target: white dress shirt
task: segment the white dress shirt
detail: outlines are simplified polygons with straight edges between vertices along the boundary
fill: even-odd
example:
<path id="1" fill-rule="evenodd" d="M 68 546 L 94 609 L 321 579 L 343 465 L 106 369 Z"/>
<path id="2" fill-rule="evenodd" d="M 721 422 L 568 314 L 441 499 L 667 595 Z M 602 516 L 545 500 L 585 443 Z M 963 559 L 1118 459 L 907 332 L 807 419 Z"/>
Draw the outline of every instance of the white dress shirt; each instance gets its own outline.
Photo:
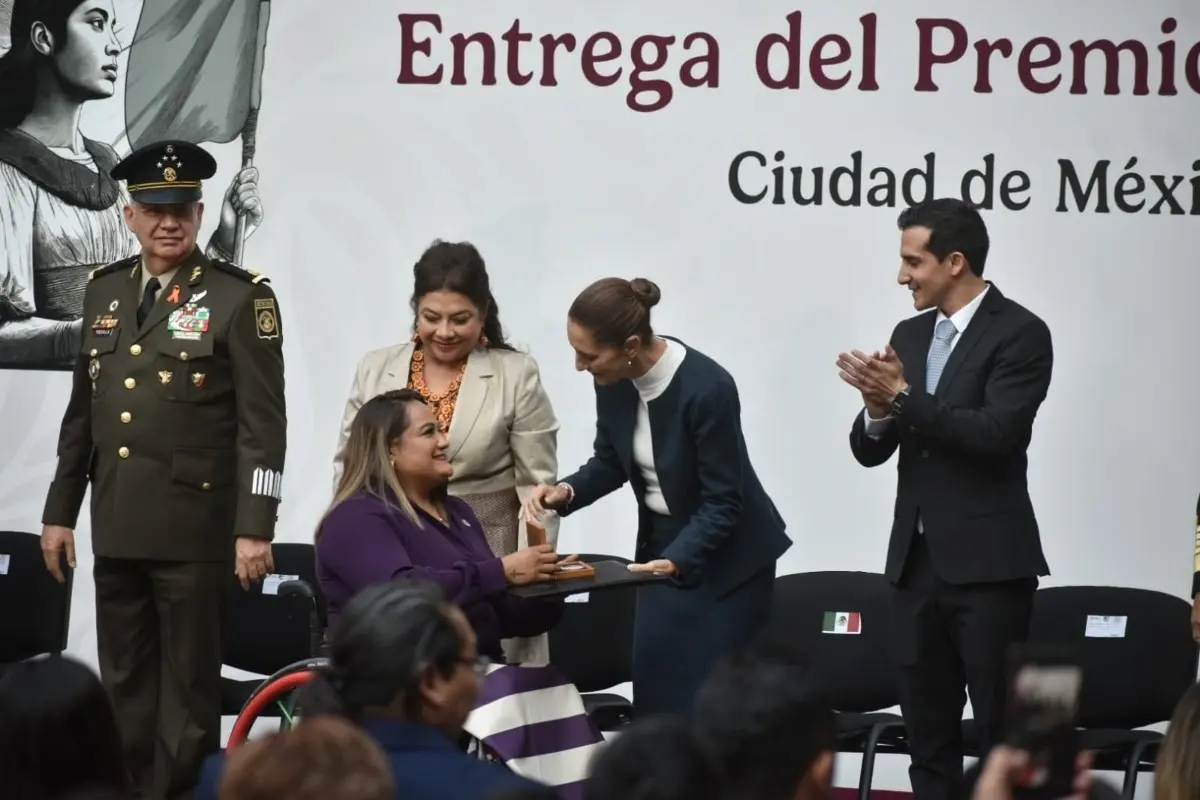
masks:
<path id="1" fill-rule="evenodd" d="M 948 318 L 940 309 L 937 311 L 934 328 L 944 320 L 949 319 L 955 327 L 956 333 L 950 343 L 950 353 L 956 347 L 971 320 L 977 311 L 984 297 L 991 286 L 986 284 L 984 289 L 971 301 Z M 872 418 L 868 410 L 864 408 L 863 414 L 865 434 L 874 439 L 881 438 L 893 421 L 893 415 L 889 414 L 881 419 Z M 924 392 L 926 387 L 910 387 L 911 392 Z M 923 522 L 918 518 L 918 532 L 923 533 Z M 932 348 L 933 341 L 929 344 Z"/>
<path id="2" fill-rule="evenodd" d="M 645 483 L 645 504 L 649 510 L 665 516 L 671 514 L 662 492 L 654 461 L 653 444 L 648 409 L 648 403 L 661 395 L 669 386 L 685 357 L 687 351 L 682 344 L 668 340 L 666 350 L 657 362 L 642 376 L 632 380 L 640 396 L 633 437 L 632 448 L 633 459 Z"/>

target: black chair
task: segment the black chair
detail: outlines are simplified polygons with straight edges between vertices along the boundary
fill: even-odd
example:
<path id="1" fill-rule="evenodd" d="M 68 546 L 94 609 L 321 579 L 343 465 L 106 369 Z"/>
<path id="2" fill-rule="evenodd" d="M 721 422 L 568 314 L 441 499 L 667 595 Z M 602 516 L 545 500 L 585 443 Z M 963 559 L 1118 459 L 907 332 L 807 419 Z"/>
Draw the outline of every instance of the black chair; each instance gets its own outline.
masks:
<path id="1" fill-rule="evenodd" d="M 590 593 L 586 602 L 566 602 L 562 622 L 549 633 L 550 662 L 570 679 L 581 693 L 588 716 L 601 731 L 617 730 L 632 721 L 635 706 L 622 696 L 604 691 L 632 680 L 633 627 L 636 608 L 636 591 L 627 588 Z M 632 563 L 627 559 L 609 555 L 579 554 L 583 561 L 613 560 L 625 564 Z"/>
<path id="2" fill-rule="evenodd" d="M 1081 747 L 1095 754 L 1095 770 L 1124 772 L 1122 796 L 1132 799 L 1139 772 L 1153 772 L 1161 733 L 1138 729 L 1169 721 L 1177 703 L 1196 680 L 1198 649 L 1191 632 L 1191 605 L 1183 599 L 1157 591 L 1121 587 L 1073 586 L 1044 588 L 1035 593 L 1030 641 L 1074 647 L 1084 669 L 1077 723 L 1080 728 Z M 1106 616 L 1110 627 L 1119 629 L 1123 617 L 1123 636 L 1088 635 L 1089 617 L 1100 628 Z"/>
<path id="3" fill-rule="evenodd" d="M 60 585 L 47 570 L 42 556 L 40 537 L 35 533 L 0 531 L 0 609 L 6 610 L 0 617 L 0 667 L 44 654 L 61 654 L 67 646 L 74 572 L 63 559 L 62 567 L 66 581 Z"/>
<path id="4" fill-rule="evenodd" d="M 902 717 L 881 710 L 899 705 L 897 678 L 888 643 L 888 607 L 891 588 L 882 574 L 834 571 L 791 574 L 778 577 L 775 582 L 773 608 L 766 635 L 767 642 L 797 654 L 811 665 L 817 681 L 836 710 L 840 751 L 863 754 L 858 789 L 860 800 L 869 800 L 876 754 L 907 752 Z"/>
<path id="5" fill-rule="evenodd" d="M 271 675 L 290 664 L 319 655 L 327 618 L 325 601 L 320 592 L 316 576 L 315 550 L 313 544 L 275 543 L 272 548 L 276 576 L 287 576 L 287 580 L 270 579 L 243 589 L 234 575 L 224 640 L 224 665 L 262 676 Z M 243 680 L 222 677 L 222 716 L 236 716 L 263 681 L 262 677 Z M 260 717 L 282 717 L 283 709 L 277 706 L 263 711 Z"/>

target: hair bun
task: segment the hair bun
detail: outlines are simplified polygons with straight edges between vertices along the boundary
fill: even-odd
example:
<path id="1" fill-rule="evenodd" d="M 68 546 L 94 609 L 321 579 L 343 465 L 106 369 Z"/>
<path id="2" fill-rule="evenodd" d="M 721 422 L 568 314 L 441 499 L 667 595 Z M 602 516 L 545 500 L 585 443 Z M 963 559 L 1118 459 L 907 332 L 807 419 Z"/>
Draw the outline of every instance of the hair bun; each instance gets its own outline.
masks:
<path id="1" fill-rule="evenodd" d="M 658 304 L 661 299 L 661 291 L 656 283 L 644 278 L 635 278 L 629 281 L 629 286 L 635 297 L 641 305 L 648 309 Z"/>

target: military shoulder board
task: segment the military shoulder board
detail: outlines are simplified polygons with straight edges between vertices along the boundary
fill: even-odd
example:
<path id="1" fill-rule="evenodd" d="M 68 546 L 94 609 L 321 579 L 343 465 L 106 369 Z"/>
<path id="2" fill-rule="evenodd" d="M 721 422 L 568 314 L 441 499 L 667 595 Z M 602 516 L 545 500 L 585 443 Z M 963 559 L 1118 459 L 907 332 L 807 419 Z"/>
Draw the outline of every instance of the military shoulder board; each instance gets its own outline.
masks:
<path id="1" fill-rule="evenodd" d="M 256 271 L 251 270 L 247 270 L 227 262 L 218 260 L 212 260 L 211 265 L 215 268 L 226 273 L 255 284 L 265 282 L 269 282 L 269 278 Z"/>
<path id="2" fill-rule="evenodd" d="M 105 266 L 94 269 L 89 273 L 89 281 L 99 277 L 119 271 L 123 269 L 132 267 L 139 262 L 141 256 L 134 256 L 129 258 L 123 259 L 112 263 Z"/>

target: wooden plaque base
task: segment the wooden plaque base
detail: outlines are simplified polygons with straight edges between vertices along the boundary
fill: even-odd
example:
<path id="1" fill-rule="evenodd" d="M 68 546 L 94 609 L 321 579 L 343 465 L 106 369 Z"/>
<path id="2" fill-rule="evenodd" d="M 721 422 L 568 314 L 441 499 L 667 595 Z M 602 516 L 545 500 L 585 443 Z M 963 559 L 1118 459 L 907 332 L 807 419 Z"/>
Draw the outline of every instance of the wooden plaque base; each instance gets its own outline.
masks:
<path id="1" fill-rule="evenodd" d="M 558 566 L 555 571 L 551 576 L 551 580 L 565 580 L 594 577 L 595 575 L 595 569 L 589 564 L 580 561 Z"/>

